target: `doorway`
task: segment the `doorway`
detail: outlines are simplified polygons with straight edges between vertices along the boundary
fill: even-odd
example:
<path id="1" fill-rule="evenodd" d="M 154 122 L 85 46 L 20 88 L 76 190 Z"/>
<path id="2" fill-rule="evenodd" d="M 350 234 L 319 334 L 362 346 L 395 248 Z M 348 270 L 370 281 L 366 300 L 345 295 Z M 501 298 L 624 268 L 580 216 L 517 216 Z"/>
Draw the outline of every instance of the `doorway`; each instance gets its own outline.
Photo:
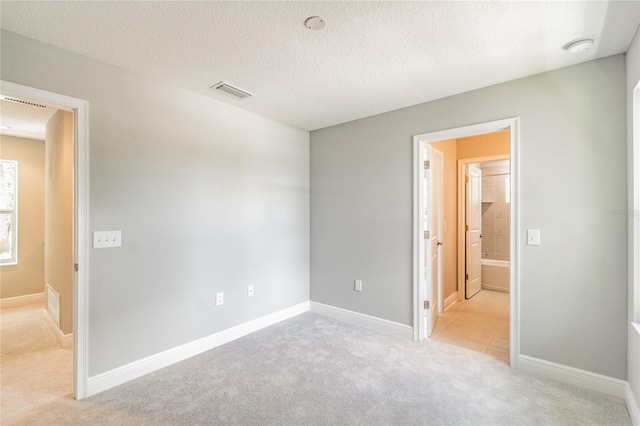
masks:
<path id="1" fill-rule="evenodd" d="M 87 395 L 87 314 L 88 302 L 87 298 L 88 262 L 88 105 L 86 101 L 9 82 L 1 81 L 1 95 L 19 103 L 30 103 L 54 108 L 68 113 L 72 121 L 67 129 L 73 142 L 69 147 L 68 163 L 60 166 L 72 170 L 69 175 L 70 197 L 66 217 L 69 222 L 70 248 L 69 255 L 62 261 L 69 270 L 68 275 L 72 283 L 66 294 L 67 302 L 71 307 L 72 314 L 57 325 L 59 331 L 65 328 L 73 330 L 72 381 L 72 394 L 77 399 L 84 399 Z M 63 302 L 55 297 L 61 295 L 55 285 L 43 289 L 43 298 L 47 297 L 47 304 L 54 321 L 61 318 L 57 314 Z M 65 332 L 60 331 L 63 339 Z"/>
<path id="2" fill-rule="evenodd" d="M 517 231 L 518 215 L 517 173 L 518 135 L 518 118 L 507 119 L 414 136 L 414 207 L 414 235 L 414 340 L 421 340 L 430 334 L 423 318 L 433 314 L 428 308 L 442 306 L 445 313 L 451 305 L 459 304 L 458 308 L 464 305 L 465 297 L 465 288 L 464 284 L 465 270 L 459 271 L 458 259 L 465 256 L 465 232 L 458 232 L 453 245 L 457 245 L 458 255 L 450 255 L 449 260 L 453 259 L 457 277 L 452 284 L 449 279 L 449 286 L 453 285 L 452 297 L 440 294 L 440 300 L 434 300 L 433 284 L 438 280 L 429 280 L 428 265 L 424 260 L 426 250 L 424 213 L 420 210 L 420 206 L 425 206 L 423 198 L 429 197 L 425 194 L 424 173 L 421 167 L 424 160 L 421 148 L 427 144 L 436 144 L 440 142 L 479 136 L 497 132 L 505 132 L 511 160 L 508 167 L 509 175 L 509 199 L 508 214 L 510 219 L 509 224 L 508 251 L 511 264 L 508 274 L 508 293 L 499 293 L 500 302 L 491 302 L 497 310 L 502 309 L 498 306 L 501 302 L 503 309 L 508 317 L 508 363 L 515 368 L 519 352 L 518 299 L 518 281 L 517 242 L 519 238 Z M 464 167 L 459 162 L 457 168 L 453 165 L 453 173 L 461 176 L 457 183 L 464 182 Z M 458 230 L 464 222 L 456 212 L 458 223 L 449 223 L 443 227 Z M 465 202 L 458 190 L 456 203 L 458 207 Z M 445 249 L 449 238 L 445 233 Z M 490 296 L 493 290 L 487 290 L 486 296 Z M 467 154 L 467 159 L 471 160 L 475 157 Z M 475 302 L 479 302 L 487 298 L 483 296 Z M 459 285 L 462 277 L 463 285 Z"/>

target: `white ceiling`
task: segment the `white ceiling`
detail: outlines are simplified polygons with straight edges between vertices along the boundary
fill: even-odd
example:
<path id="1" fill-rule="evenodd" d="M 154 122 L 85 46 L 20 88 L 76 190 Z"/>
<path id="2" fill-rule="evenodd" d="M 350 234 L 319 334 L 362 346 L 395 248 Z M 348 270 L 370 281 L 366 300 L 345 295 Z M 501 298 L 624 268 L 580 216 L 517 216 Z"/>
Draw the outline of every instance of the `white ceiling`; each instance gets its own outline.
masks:
<path id="1" fill-rule="evenodd" d="M 45 140 L 46 125 L 49 120 L 55 113 L 57 109 L 46 105 L 45 108 L 8 101 L 0 98 L 0 124 L 9 127 L 9 129 L 0 129 L 0 134 L 23 137 L 27 138 Z"/>
<path id="2" fill-rule="evenodd" d="M 508 2 L 486 1 L 367 2 L 210 2 L 21 2 L 1 1 L 1 24 L 3 28 L 172 84 L 307 130 L 311 130 L 384 112 L 534 74 L 626 51 L 640 22 L 640 2 L 574 1 Z M 242 102 L 211 91 L 209 87 L 221 79 L 257 95 Z M 596 47 L 582 54 L 571 54 L 561 48 L 568 42 L 583 36 L 595 36 Z M 304 28 L 305 18 L 318 14 L 328 22 L 325 30 L 313 31 Z"/>

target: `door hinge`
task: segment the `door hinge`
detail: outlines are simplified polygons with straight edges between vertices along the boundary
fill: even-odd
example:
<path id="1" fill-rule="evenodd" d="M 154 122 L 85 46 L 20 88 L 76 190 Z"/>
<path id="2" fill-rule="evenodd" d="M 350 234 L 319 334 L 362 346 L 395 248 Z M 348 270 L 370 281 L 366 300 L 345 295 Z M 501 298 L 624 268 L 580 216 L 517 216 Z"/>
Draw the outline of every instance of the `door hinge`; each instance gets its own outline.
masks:
<path id="1" fill-rule="evenodd" d="M 468 176 L 465 176 L 465 182 L 469 182 L 469 180 Z"/>
<path id="2" fill-rule="evenodd" d="M 430 237 L 430 231 L 426 230 L 428 231 L 424 231 L 424 239 L 429 239 Z"/>
<path id="3" fill-rule="evenodd" d="M 424 169 L 429 169 L 430 167 L 430 162 L 429 160 L 425 160 L 424 163 Z"/>
<path id="4" fill-rule="evenodd" d="M 429 301 L 424 301 L 424 309 L 429 309 L 430 305 Z"/>
<path id="5" fill-rule="evenodd" d="M 467 225 L 465 225 L 465 231 L 469 231 L 469 226 Z"/>
<path id="6" fill-rule="evenodd" d="M 75 263 L 74 266 L 75 271 L 77 272 L 78 270 L 78 263 Z"/>
<path id="7" fill-rule="evenodd" d="M 465 274 L 465 280 L 468 280 L 469 278 L 468 274 Z"/>

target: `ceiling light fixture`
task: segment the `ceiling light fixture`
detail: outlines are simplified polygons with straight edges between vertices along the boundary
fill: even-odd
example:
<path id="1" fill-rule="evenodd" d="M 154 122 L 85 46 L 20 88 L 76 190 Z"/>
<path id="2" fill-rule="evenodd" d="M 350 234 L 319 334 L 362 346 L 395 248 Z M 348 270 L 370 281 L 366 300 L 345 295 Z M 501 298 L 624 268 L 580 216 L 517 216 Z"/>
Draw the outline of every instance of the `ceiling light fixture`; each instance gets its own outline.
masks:
<path id="1" fill-rule="evenodd" d="M 594 38 L 586 37 L 588 38 L 581 38 L 570 42 L 563 47 L 571 53 L 579 53 L 587 50 L 593 47 L 595 41 Z"/>
<path id="2" fill-rule="evenodd" d="M 319 30 L 323 29 L 326 25 L 326 23 L 323 19 L 318 16 L 313 16 L 308 18 L 307 18 L 304 23 L 306 28 L 313 30 Z"/>

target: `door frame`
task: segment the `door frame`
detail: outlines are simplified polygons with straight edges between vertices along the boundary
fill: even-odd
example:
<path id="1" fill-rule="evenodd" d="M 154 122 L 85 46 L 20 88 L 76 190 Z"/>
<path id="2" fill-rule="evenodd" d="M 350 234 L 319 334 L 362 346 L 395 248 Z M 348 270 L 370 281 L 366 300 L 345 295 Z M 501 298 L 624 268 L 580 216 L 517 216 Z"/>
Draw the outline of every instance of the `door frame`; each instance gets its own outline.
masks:
<path id="1" fill-rule="evenodd" d="M 421 180 L 421 170 L 424 153 L 420 148 L 421 144 L 474 136 L 506 130 L 510 130 L 510 162 L 511 196 L 510 215 L 511 219 L 510 228 L 510 364 L 512 368 L 518 368 L 517 362 L 520 352 L 520 320 L 519 316 L 520 306 L 520 257 L 519 242 L 521 238 L 519 227 L 520 221 L 520 209 L 519 188 L 520 184 L 519 169 L 519 117 L 513 117 L 494 121 L 420 134 L 413 137 L 414 151 L 414 184 L 413 193 L 414 197 L 413 212 L 414 221 L 413 236 L 413 256 L 414 260 L 413 275 L 414 298 L 413 309 L 413 317 L 414 341 L 422 340 L 424 333 L 424 324 L 420 320 L 423 307 L 420 299 L 419 282 L 420 277 L 424 272 L 424 264 L 419 260 L 421 235 L 419 233 L 422 215 L 418 207 L 424 204 Z"/>
<path id="2" fill-rule="evenodd" d="M 465 195 L 465 168 L 468 164 L 504 160 L 509 160 L 511 155 L 496 155 L 463 159 L 457 160 L 458 174 L 457 196 L 458 204 L 457 221 L 458 241 L 457 264 L 457 293 L 459 301 L 465 300 L 465 289 L 466 283 L 464 278 L 466 266 L 465 261 L 466 254 L 465 227 L 466 208 Z"/>
<path id="3" fill-rule="evenodd" d="M 20 98 L 24 98 L 61 109 L 71 111 L 74 115 L 74 234 L 73 238 L 74 250 L 74 261 L 78 268 L 74 275 L 73 320 L 73 395 L 75 399 L 80 400 L 87 397 L 88 374 L 88 320 L 89 238 L 89 131 L 88 127 L 89 115 L 89 105 L 87 101 L 2 80 L 0 80 L 0 91 L 2 95 Z"/>

